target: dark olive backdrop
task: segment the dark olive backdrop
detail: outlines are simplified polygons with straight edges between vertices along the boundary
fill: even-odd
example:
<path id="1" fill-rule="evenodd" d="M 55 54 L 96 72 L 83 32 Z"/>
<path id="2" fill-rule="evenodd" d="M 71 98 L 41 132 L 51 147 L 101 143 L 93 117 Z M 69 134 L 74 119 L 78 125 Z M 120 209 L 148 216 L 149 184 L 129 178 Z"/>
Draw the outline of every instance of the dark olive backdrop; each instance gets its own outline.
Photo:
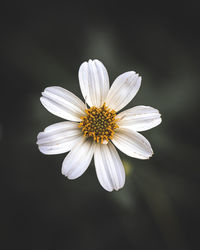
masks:
<path id="1" fill-rule="evenodd" d="M 200 38 L 199 31 L 199 7 L 191 2 L 178 1 L 155 3 L 132 2 L 102 1 L 62 1 L 29 1 L 6 1 L 1 7 L 1 68 L 2 72 L 1 83 L 1 116 L 0 129 L 1 151 L 1 199 L 0 238 L 1 249 L 57 249 L 121 249 L 184 250 L 199 249 L 199 182 L 200 176 L 198 159 L 200 150 L 197 140 L 199 125 L 199 55 Z M 159 109 L 163 118 L 162 125 L 144 133 L 151 143 L 155 153 L 151 160 L 143 161 L 132 159 L 120 154 L 126 167 L 127 175 L 125 187 L 121 191 L 109 193 L 103 190 L 97 180 L 93 163 L 82 177 L 74 181 L 70 181 L 61 175 L 61 165 L 65 155 L 45 156 L 39 152 L 35 143 L 37 134 L 47 126 L 62 120 L 46 111 L 39 102 L 40 92 L 47 86 L 58 85 L 66 88 L 82 98 L 79 87 L 77 74 L 80 63 L 91 58 L 96 58 L 102 61 L 108 69 L 111 83 L 119 74 L 133 69 L 143 76 L 142 86 L 135 99 L 130 103 L 129 107 L 140 104 L 152 106 Z"/>

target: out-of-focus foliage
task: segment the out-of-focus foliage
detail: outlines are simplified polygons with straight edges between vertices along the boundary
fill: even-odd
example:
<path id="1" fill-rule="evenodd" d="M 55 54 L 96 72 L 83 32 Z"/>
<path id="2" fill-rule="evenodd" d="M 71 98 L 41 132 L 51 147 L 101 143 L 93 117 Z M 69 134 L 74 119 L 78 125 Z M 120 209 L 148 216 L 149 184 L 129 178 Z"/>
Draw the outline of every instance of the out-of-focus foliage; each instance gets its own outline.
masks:
<path id="1" fill-rule="evenodd" d="M 0 128 L 1 152 L 1 216 L 0 237 L 5 249 L 120 249 L 184 250 L 199 249 L 199 190 L 199 146 L 197 142 L 199 123 L 199 44 L 200 40 L 198 22 L 199 11 L 197 7 L 174 1 L 172 6 L 163 4 L 149 5 L 135 2 L 127 4 L 118 5 L 115 1 L 92 3 L 85 1 L 78 3 L 67 1 L 53 3 L 52 1 L 36 2 L 31 0 L 26 2 L 12 1 L 3 6 L 1 18 L 4 25 L 1 31 L 1 56 L 3 75 L 1 81 L 1 113 Z M 62 120 L 47 112 L 39 102 L 40 92 L 47 86 L 59 85 L 71 91 L 82 98 L 79 88 L 77 74 L 80 63 L 89 59 L 97 58 L 103 62 L 109 71 L 111 83 L 121 73 L 134 69 L 143 77 L 141 89 L 128 107 L 141 104 L 159 108 L 164 122 L 158 127 L 143 133 L 150 141 L 154 150 L 154 157 L 148 161 L 142 161 L 121 155 L 127 174 L 125 187 L 119 192 L 108 193 L 101 188 L 97 180 L 93 163 L 80 179 L 71 182 L 61 175 L 61 165 L 65 155 L 49 156 L 42 155 L 35 144 L 37 133 L 49 125 Z"/>

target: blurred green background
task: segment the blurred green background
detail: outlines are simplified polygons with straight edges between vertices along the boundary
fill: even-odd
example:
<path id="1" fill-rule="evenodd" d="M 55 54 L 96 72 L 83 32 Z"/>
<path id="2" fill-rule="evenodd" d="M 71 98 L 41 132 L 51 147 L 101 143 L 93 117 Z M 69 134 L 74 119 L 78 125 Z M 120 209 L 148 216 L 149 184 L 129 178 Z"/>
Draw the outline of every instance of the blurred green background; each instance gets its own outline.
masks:
<path id="1" fill-rule="evenodd" d="M 199 249 L 199 234 L 200 210 L 199 187 L 200 173 L 198 164 L 200 149 L 198 138 L 199 120 L 199 78 L 200 39 L 199 28 L 199 7 L 191 1 L 155 2 L 144 3 L 136 1 L 123 2 L 111 1 L 6 1 L 1 5 L 1 68 L 2 72 L 1 85 L 1 116 L 0 129 L 1 151 L 1 210 L 0 239 L 1 249 L 115 249 L 184 250 Z M 141 89 L 128 107 L 141 104 L 152 106 L 160 110 L 163 120 L 161 126 L 142 133 L 151 143 L 155 154 L 149 161 L 143 161 L 127 157 L 120 153 L 127 171 L 126 184 L 121 191 L 109 193 L 103 190 L 97 180 L 93 163 L 81 178 L 70 182 L 61 173 L 61 165 L 65 155 L 47 156 L 40 154 L 35 142 L 37 134 L 50 124 L 61 121 L 43 108 L 39 101 L 40 93 L 45 87 L 55 85 L 62 86 L 82 98 L 79 87 L 77 74 L 80 63 L 91 58 L 101 60 L 108 69 L 111 83 L 120 74 L 130 70 L 136 70 L 143 77 Z"/>

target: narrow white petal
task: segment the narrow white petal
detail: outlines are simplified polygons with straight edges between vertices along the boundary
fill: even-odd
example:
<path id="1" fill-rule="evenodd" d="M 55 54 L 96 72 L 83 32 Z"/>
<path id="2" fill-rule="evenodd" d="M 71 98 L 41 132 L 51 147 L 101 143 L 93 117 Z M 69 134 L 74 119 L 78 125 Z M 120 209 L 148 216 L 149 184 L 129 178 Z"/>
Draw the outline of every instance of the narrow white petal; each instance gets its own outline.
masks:
<path id="1" fill-rule="evenodd" d="M 131 157 L 137 158 L 140 159 L 147 159 L 152 156 L 153 152 L 153 151 L 150 144 L 146 138 L 140 134 L 131 130 L 123 128 L 124 129 L 117 129 L 113 139 L 112 140 L 112 141 L 116 147 L 124 153 Z"/>
<path id="2" fill-rule="evenodd" d="M 69 91 L 65 89 L 60 87 L 55 86 L 53 87 L 49 87 L 45 89 L 42 93 L 43 97 L 40 98 L 41 102 L 47 110 L 53 114 L 62 118 L 65 119 L 73 121 L 81 121 L 80 117 L 85 115 L 85 105 L 79 98 Z"/>
<path id="3" fill-rule="evenodd" d="M 116 78 L 111 87 L 108 93 L 108 95 L 106 99 L 106 103 L 109 107 L 117 112 L 127 105 L 134 97 L 138 91 L 140 87 L 141 83 L 141 77 L 133 71 L 131 71 L 122 74 Z"/>
<path id="4" fill-rule="evenodd" d="M 103 64 L 98 60 L 94 59 L 96 60 L 90 60 L 87 62 L 82 63 L 79 70 L 79 81 L 82 94 L 89 106 L 94 106 L 98 107 L 102 106 L 108 93 L 109 89 L 109 79 L 107 71 Z"/>
<path id="5" fill-rule="evenodd" d="M 107 190 L 108 191 L 118 190 L 124 186 L 125 180 L 125 171 L 123 165 L 119 156 L 115 148 L 110 141 L 108 144 L 96 144 L 94 155 L 95 166 L 98 179 L 103 188 Z"/>
<path id="6" fill-rule="evenodd" d="M 124 127 L 135 131 L 145 131 L 157 126 L 158 125 L 161 123 L 161 116 L 158 110 L 148 106 L 136 106 L 132 108 L 124 111 L 120 113 L 117 115 L 117 119 L 119 119 L 118 124 L 120 127 L 120 128 Z"/>
<path id="7" fill-rule="evenodd" d="M 75 179 L 79 177 L 85 172 L 89 165 L 92 159 L 94 151 L 94 144 L 92 140 L 89 140 L 85 138 L 82 138 L 78 144 L 76 144 L 68 154 L 64 160 L 62 166 L 62 174 L 66 176 L 70 179 Z"/>
<path id="8" fill-rule="evenodd" d="M 39 149 L 42 153 L 50 155 L 53 154 L 67 153 L 82 137 L 82 133 L 80 129 L 79 127 L 78 129 L 78 123 L 72 122 L 61 122 L 48 126 L 44 131 L 39 133 L 37 138 L 37 142 Z"/>

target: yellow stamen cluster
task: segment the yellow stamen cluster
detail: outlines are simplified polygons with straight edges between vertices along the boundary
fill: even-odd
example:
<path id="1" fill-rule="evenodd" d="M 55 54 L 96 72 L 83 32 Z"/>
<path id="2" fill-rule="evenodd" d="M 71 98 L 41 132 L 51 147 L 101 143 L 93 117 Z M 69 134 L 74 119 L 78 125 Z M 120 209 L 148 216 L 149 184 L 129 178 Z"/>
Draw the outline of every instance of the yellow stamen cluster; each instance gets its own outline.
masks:
<path id="1" fill-rule="evenodd" d="M 82 129 L 84 136 L 91 137 L 93 137 L 94 141 L 103 143 L 105 143 L 109 141 L 109 139 L 112 139 L 114 134 L 114 130 L 118 127 L 117 123 L 116 125 L 117 119 L 115 119 L 116 115 L 116 113 L 114 110 L 110 110 L 104 103 L 102 107 L 98 108 L 94 106 L 90 108 L 85 110 L 87 116 L 81 117 L 82 121 L 82 122 L 79 123 L 79 128 L 83 128 Z"/>

